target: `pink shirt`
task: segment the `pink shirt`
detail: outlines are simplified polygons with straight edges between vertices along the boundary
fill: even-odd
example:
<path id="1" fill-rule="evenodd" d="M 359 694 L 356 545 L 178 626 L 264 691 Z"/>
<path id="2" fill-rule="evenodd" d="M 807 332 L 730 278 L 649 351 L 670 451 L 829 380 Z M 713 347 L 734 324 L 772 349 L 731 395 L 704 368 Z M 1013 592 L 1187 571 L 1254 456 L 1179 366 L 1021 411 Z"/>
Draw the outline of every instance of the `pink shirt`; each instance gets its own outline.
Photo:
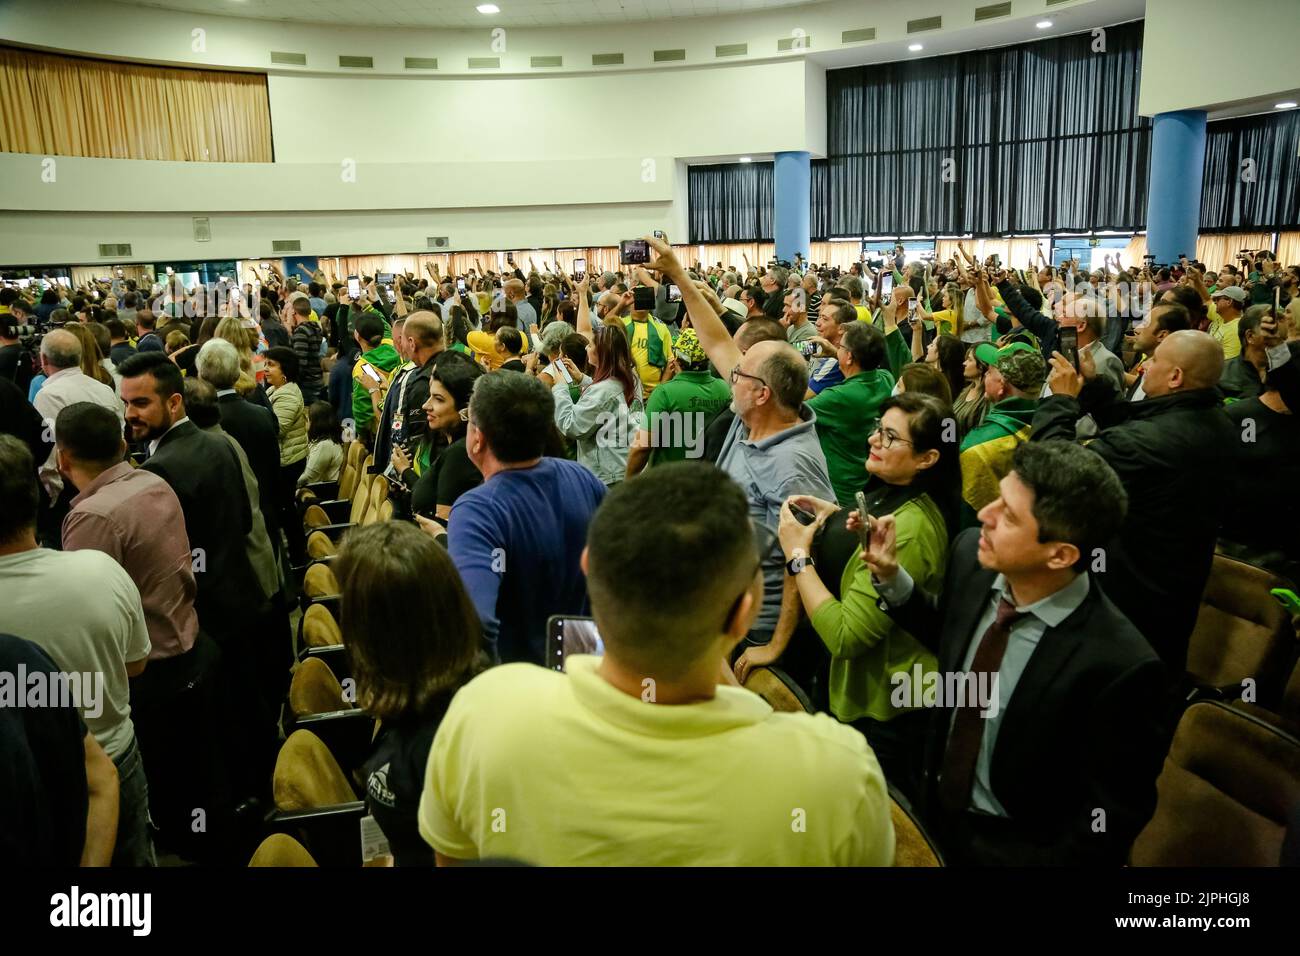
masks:
<path id="1" fill-rule="evenodd" d="M 65 551 L 92 549 L 106 553 L 125 569 L 139 590 L 151 645 L 150 660 L 172 657 L 190 650 L 197 636 L 198 623 L 194 608 L 196 589 L 191 551 L 180 502 L 171 488 L 161 477 L 123 462 L 103 472 L 75 497 L 61 529 Z"/>

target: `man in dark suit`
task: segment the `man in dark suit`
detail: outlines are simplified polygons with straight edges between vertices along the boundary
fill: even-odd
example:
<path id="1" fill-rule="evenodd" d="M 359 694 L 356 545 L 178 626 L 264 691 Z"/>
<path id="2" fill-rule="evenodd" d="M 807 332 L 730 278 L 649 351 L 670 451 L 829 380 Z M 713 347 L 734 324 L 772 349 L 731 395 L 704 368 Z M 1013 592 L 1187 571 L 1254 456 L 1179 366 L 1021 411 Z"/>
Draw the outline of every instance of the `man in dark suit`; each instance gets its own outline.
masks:
<path id="1" fill-rule="evenodd" d="M 244 400 L 234 389 L 240 373 L 239 355 L 233 344 L 214 337 L 201 348 L 196 361 L 198 376 L 216 387 L 222 429 L 235 439 L 243 450 L 257 479 L 259 496 L 259 504 L 272 545 L 278 557 L 281 551 L 281 511 L 276 497 L 280 464 L 277 420 L 271 410 Z"/>
<path id="2" fill-rule="evenodd" d="M 991 695 L 941 693 L 927 746 L 923 812 L 952 862 L 972 864 L 1122 864 L 1133 839 L 1155 809 L 1155 779 L 1169 741 L 1162 721 L 1168 672 L 1142 636 L 1104 595 L 1088 568 L 1101 566 L 1094 552 L 1114 535 L 1124 518 L 1127 497 L 1114 472 L 1096 455 L 1070 442 L 1022 444 L 995 500 L 979 512 L 982 528 L 964 531 L 953 543 L 942 596 L 926 595 L 896 562 L 893 517 L 877 518 L 863 559 L 873 572 L 882 609 L 935 652 L 944 686 L 957 688 L 947 677 L 973 673 Z"/>
<path id="3" fill-rule="evenodd" d="M 247 689 L 260 685 L 258 644 L 267 638 L 261 627 L 267 603 L 246 552 L 245 542 L 254 522 L 236 449 L 221 437 L 204 433 L 187 416 L 183 399 L 183 379 L 179 368 L 162 353 L 146 352 L 130 357 L 120 368 L 126 421 L 135 440 L 148 443 L 149 456 L 142 467 L 165 479 L 179 499 L 193 554 L 196 587 L 195 607 L 200 627 L 220 645 L 231 711 L 239 727 L 231 736 L 230 767 L 241 772 L 242 780 L 232 781 L 242 795 L 259 795 L 265 788 L 274 754 L 274 718 L 252 700 Z"/>

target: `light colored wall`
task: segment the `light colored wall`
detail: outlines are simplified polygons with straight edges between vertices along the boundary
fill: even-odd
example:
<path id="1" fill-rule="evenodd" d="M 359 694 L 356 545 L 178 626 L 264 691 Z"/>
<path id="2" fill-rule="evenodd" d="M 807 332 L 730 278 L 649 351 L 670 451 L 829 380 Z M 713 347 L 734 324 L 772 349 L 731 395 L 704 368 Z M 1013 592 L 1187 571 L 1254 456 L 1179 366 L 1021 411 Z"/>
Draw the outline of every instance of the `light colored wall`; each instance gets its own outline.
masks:
<path id="1" fill-rule="evenodd" d="M 1271 99 L 1300 91 L 1300 2 L 1296 0 L 1252 0 L 1230 5 L 1217 0 L 1147 0 L 1139 109 L 1145 115 L 1184 109 L 1209 109 L 1264 98 Z"/>

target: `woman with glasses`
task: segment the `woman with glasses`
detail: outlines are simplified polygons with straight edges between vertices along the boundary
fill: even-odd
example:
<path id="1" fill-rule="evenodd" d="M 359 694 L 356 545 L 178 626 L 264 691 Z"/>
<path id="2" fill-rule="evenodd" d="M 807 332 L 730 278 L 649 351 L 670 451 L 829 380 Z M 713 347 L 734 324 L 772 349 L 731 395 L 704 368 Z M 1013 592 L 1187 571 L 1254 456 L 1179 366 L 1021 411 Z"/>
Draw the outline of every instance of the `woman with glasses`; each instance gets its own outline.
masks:
<path id="1" fill-rule="evenodd" d="M 881 421 L 871 436 L 863 493 L 870 518 L 817 498 L 797 496 L 784 502 L 777 533 L 800 601 L 830 658 L 828 689 L 830 713 L 863 732 L 875 751 L 888 780 L 907 794 L 915 794 L 926 716 L 920 705 L 924 675 L 938 670 L 934 654 L 880 610 L 870 571 L 860 559 L 859 527 L 863 521 L 880 522 L 896 536 L 899 561 L 921 588 L 935 593 L 942 588 L 951 531 L 955 530 L 960 491 L 958 444 L 952 432 L 952 408 L 932 396 L 909 392 L 890 398 L 881 407 Z M 775 637 L 768 647 L 748 648 L 735 667 L 742 683 L 749 667 L 773 662 L 785 648 Z"/>
<path id="2" fill-rule="evenodd" d="M 586 354 L 594 374 L 588 379 L 567 355 L 560 358 L 572 381 L 580 385 L 582 392 L 576 402 L 571 396 L 568 382 L 549 369 L 539 374 L 538 379 L 551 389 L 555 404 L 555 423 L 561 435 L 576 441 L 576 460 L 590 470 L 608 487 L 621 482 L 625 478 L 629 451 L 644 414 L 643 392 L 626 336 L 621 326 L 601 325 L 594 328 Z"/>

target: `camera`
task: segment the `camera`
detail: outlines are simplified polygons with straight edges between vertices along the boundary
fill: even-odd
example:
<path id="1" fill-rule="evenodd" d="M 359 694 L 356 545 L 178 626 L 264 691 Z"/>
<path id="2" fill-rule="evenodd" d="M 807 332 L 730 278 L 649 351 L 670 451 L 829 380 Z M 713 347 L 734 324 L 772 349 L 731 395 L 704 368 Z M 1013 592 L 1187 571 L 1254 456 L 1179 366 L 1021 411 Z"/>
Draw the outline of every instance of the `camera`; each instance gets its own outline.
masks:
<path id="1" fill-rule="evenodd" d="M 874 270 L 878 270 L 884 267 L 885 262 L 884 258 L 876 258 L 874 259 L 869 259 L 865 260 L 868 267 Z"/>

